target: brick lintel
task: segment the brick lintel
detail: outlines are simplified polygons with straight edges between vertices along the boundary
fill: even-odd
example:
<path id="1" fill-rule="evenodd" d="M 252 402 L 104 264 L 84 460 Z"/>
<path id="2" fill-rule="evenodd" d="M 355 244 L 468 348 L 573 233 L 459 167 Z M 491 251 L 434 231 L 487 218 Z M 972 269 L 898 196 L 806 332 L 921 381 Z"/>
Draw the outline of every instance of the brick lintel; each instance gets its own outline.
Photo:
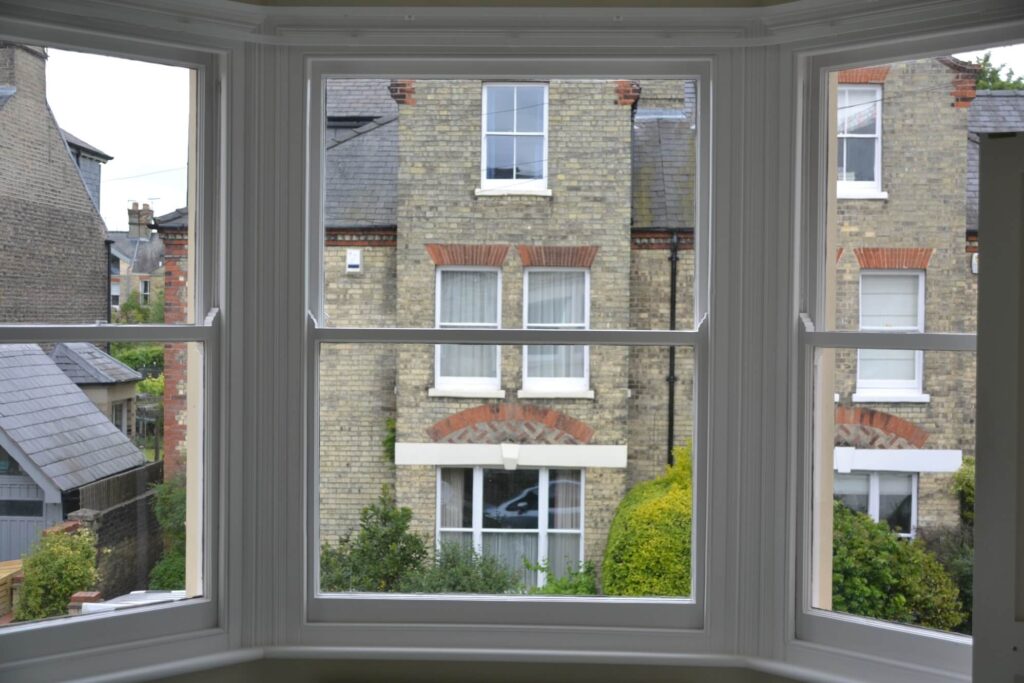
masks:
<path id="1" fill-rule="evenodd" d="M 543 267 L 568 267 L 587 268 L 591 267 L 598 251 L 598 246 L 552 246 L 518 245 L 517 248 L 524 267 L 538 266 Z"/>
<path id="2" fill-rule="evenodd" d="M 672 234 L 676 232 L 679 236 L 679 249 L 683 251 L 692 251 L 695 247 L 694 228 L 632 228 L 631 233 L 631 250 L 671 250 Z"/>
<path id="3" fill-rule="evenodd" d="M 861 269 L 898 270 L 927 270 L 934 248 L 896 248 L 867 247 L 853 249 Z"/>
<path id="4" fill-rule="evenodd" d="M 462 265 L 477 266 L 501 267 L 505 261 L 509 249 L 509 245 L 491 244 L 426 244 L 425 248 L 433 263 L 438 266 Z"/>

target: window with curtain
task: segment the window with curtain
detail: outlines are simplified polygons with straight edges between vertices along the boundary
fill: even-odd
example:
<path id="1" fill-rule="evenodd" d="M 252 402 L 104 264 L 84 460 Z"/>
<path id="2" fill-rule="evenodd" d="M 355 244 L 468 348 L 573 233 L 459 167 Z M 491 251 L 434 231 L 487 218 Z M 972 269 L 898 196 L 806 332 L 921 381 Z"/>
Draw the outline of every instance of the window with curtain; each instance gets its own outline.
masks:
<path id="1" fill-rule="evenodd" d="M 834 480 L 834 498 L 852 510 L 870 516 L 873 520 L 886 522 L 893 531 L 908 537 L 913 535 L 917 515 L 916 506 L 916 474 L 901 472 L 853 472 L 851 473 L 836 473 Z"/>
<path id="2" fill-rule="evenodd" d="M 860 310 L 860 329 L 867 331 L 897 331 L 924 332 L 923 273 L 915 272 L 866 272 L 861 275 Z M 862 400 L 898 400 L 902 396 L 920 395 L 922 388 L 922 352 L 913 350 L 861 349 L 858 356 L 857 391 Z"/>
<path id="3" fill-rule="evenodd" d="M 437 326 L 441 328 L 498 328 L 500 315 L 500 277 L 497 269 L 446 269 L 437 271 Z M 436 387 L 440 389 L 465 388 L 498 389 L 500 384 L 498 347 L 491 345 L 467 345 L 443 344 L 436 347 Z"/>
<path id="4" fill-rule="evenodd" d="M 497 558 L 503 565 L 517 572 L 526 587 L 543 586 L 549 576 L 563 576 L 579 567 L 582 549 L 583 493 L 583 476 L 581 470 L 559 469 L 524 469 L 510 470 L 477 467 L 473 468 L 439 468 L 438 543 L 457 543 L 471 547 L 478 553 Z M 539 566 L 547 567 L 548 571 L 537 570 Z"/>
<path id="5" fill-rule="evenodd" d="M 529 329 L 587 329 L 589 324 L 589 271 L 583 270 L 528 269 L 525 274 L 526 309 L 525 314 L 525 327 Z M 523 389 L 528 390 L 554 392 L 563 391 L 585 391 L 589 389 L 588 347 L 584 346 L 544 345 L 532 345 L 525 348 Z"/>

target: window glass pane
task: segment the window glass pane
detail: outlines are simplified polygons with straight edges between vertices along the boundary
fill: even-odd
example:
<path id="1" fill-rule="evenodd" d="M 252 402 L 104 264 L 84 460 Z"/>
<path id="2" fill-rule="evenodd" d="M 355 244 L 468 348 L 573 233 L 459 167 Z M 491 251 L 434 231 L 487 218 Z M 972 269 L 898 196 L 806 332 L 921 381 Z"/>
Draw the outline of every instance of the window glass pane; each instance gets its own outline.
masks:
<path id="1" fill-rule="evenodd" d="M 864 349 L 859 352 L 858 377 L 863 380 L 890 380 L 913 381 L 917 376 L 916 352 L 912 350 L 886 350 Z"/>
<path id="2" fill-rule="evenodd" d="M 815 428 L 813 547 L 818 573 L 812 586 L 813 606 L 899 623 L 970 634 L 972 627 L 974 485 L 975 353 L 908 350 L 909 354 L 922 354 L 927 401 L 904 400 L 899 394 L 860 394 L 853 371 L 857 351 L 842 349 L 821 349 L 817 353 L 816 409 L 822 418 Z"/>
<path id="3" fill-rule="evenodd" d="M 911 513 L 913 480 L 911 475 L 883 473 L 879 475 L 879 519 L 884 521 L 895 531 L 902 533 L 910 533 L 912 529 L 911 524 Z"/>
<path id="4" fill-rule="evenodd" d="M 586 274 L 582 271 L 556 271 L 534 270 L 527 273 L 529 294 L 527 325 L 535 326 L 584 325 L 587 304 L 586 295 Z"/>
<path id="5" fill-rule="evenodd" d="M 863 274 L 861 281 L 861 328 L 917 328 L 919 317 L 918 305 L 919 301 L 918 287 L 920 280 L 917 272 L 908 275 L 880 274 Z"/>
<path id="6" fill-rule="evenodd" d="M 555 79 L 544 85 L 491 84 L 477 79 L 390 79 L 328 79 L 323 95 L 322 149 L 315 173 L 322 173 L 323 256 L 320 324 L 337 327 L 433 327 L 438 324 L 484 322 L 512 329 L 527 325 L 523 271 L 540 267 L 589 269 L 594 302 L 589 323 L 596 329 L 693 329 L 698 318 L 697 296 L 698 138 L 699 84 L 693 80 L 637 79 L 637 101 L 619 97 L 622 79 Z M 489 268 L 501 273 L 499 320 L 458 318 L 437 310 L 437 268 Z M 531 320 L 530 324 L 585 324 L 581 300 L 556 318 Z M 547 131 L 541 119 L 544 88 L 556 106 Z M 486 124 L 483 107 L 519 120 Z M 470 288 L 484 296 L 479 280 Z"/>
<path id="7" fill-rule="evenodd" d="M 517 86 L 517 105 L 516 132 L 532 132 L 537 133 L 544 132 L 544 100 L 545 86 Z"/>
<path id="8" fill-rule="evenodd" d="M 866 514 L 869 512 L 869 476 L 865 474 L 836 474 L 834 481 L 834 497 L 847 507 L 854 511 Z"/>
<path id="9" fill-rule="evenodd" d="M 449 468 L 441 469 L 441 517 L 438 525 L 444 528 L 472 528 L 473 493 L 473 470 L 466 468 L 461 469 Z"/>
<path id="10" fill-rule="evenodd" d="M 571 584 L 588 586 L 585 595 L 690 596 L 697 565 L 691 566 L 694 531 L 701 522 L 693 513 L 694 354 L 691 348 L 676 348 L 674 399 L 670 413 L 669 348 L 592 346 L 594 364 L 589 379 L 594 395 L 589 400 L 560 396 L 557 391 L 521 392 L 523 346 L 499 346 L 501 374 L 498 389 L 431 392 L 436 347 L 426 344 L 323 344 L 319 346 L 318 515 L 320 592 L 481 592 L 473 562 L 497 560 L 505 571 L 491 576 L 482 592 L 515 595 L 542 588 L 560 594 L 556 578 L 583 571 Z M 435 572 L 441 571 L 456 579 L 443 583 Z M 381 567 L 397 567 L 393 575 L 380 575 Z M 451 541 L 469 553 L 444 549 Z M 659 548 L 654 559 L 644 554 L 652 547 Z"/>
<path id="11" fill-rule="evenodd" d="M 187 203 L 190 123 L 195 76 L 191 69 L 6 42 L 0 48 L 0 83 L 11 88 L 0 109 L 0 229 L 4 236 L 0 256 L 0 323 L 187 322 L 194 318 L 187 287 L 190 273 L 189 245 L 193 243 Z M 142 301 L 139 283 L 147 279 L 155 283 L 150 302 Z M 158 101 L 162 104 L 140 117 L 139 101 Z M 164 279 L 174 287 L 165 301 Z"/>
<path id="12" fill-rule="evenodd" d="M 581 378 L 585 376 L 585 362 L 586 350 L 582 346 L 532 345 L 527 347 L 527 372 L 529 378 Z"/>
<path id="13" fill-rule="evenodd" d="M 859 135 L 874 135 L 876 130 L 878 103 L 881 94 L 880 90 L 868 89 L 846 89 L 847 102 L 839 108 L 840 129 L 848 134 Z"/>
<path id="14" fill-rule="evenodd" d="M 875 140 L 867 138 L 848 138 L 844 140 L 846 157 L 844 169 L 845 173 L 841 180 L 852 181 L 875 181 Z"/>
<path id="15" fill-rule="evenodd" d="M 443 377 L 497 378 L 498 349 L 494 346 L 474 345 L 447 345 L 439 345 L 440 365 L 439 375 Z"/>
<path id="16" fill-rule="evenodd" d="M 551 470 L 549 484 L 549 528 L 556 529 L 580 529 L 582 497 L 582 489 L 579 470 Z"/>
<path id="17" fill-rule="evenodd" d="M 489 86 L 485 88 L 486 101 L 486 132 L 513 132 L 515 128 L 515 88 L 506 86 Z"/>
<path id="18" fill-rule="evenodd" d="M 0 436 L 6 447 L 0 455 L 0 584 L 21 571 L 18 605 L 0 602 L 9 623 L 116 610 L 203 595 L 202 554 L 202 416 L 197 412 L 203 388 L 203 351 L 201 343 L 169 344 L 65 342 L 45 347 L 35 344 L 0 344 Z M 51 584 L 54 571 L 67 577 L 59 588 Z"/>
<path id="19" fill-rule="evenodd" d="M 538 525 L 539 497 L 538 492 L 538 470 L 525 470 L 507 471 L 486 469 L 484 473 L 483 495 L 484 499 L 484 514 L 483 523 L 485 528 L 522 529 L 536 529 Z"/>
<path id="20" fill-rule="evenodd" d="M 486 177 L 490 179 L 513 179 L 514 173 L 515 136 L 509 136 L 487 135 L 486 139 L 487 149 L 486 162 L 487 166 Z"/>
<path id="21" fill-rule="evenodd" d="M 515 177 L 525 179 L 544 178 L 543 136 L 515 136 Z"/>
<path id="22" fill-rule="evenodd" d="M 497 324 L 498 282 L 498 275 L 496 271 L 485 272 L 477 271 L 444 270 L 440 271 L 440 308 L 439 321 L 441 325 L 452 324 L 489 326 Z"/>

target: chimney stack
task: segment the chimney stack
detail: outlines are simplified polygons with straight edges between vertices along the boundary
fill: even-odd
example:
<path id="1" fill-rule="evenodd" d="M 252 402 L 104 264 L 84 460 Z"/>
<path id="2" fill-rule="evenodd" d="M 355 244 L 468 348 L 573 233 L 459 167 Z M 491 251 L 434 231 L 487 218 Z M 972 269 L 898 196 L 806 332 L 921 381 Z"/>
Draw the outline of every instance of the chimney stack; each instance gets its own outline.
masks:
<path id="1" fill-rule="evenodd" d="M 129 237 L 136 238 L 149 239 L 151 231 L 151 225 L 153 217 L 153 212 L 148 203 L 143 203 L 141 210 L 137 202 L 132 202 L 132 206 L 128 211 Z"/>

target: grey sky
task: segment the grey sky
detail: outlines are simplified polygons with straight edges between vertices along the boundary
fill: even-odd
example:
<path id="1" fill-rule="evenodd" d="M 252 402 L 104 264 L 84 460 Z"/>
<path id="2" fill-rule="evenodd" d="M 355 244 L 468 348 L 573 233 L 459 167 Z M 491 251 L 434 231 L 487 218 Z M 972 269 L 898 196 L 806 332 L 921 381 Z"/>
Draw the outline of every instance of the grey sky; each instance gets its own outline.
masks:
<path id="1" fill-rule="evenodd" d="M 50 105 L 61 127 L 115 158 L 103 167 L 101 193 L 101 213 L 109 230 L 127 230 L 127 209 L 132 201 L 149 202 L 157 215 L 172 211 L 186 204 L 187 119 L 188 115 L 188 69 L 81 53 L 50 49 L 47 70 L 47 94 Z M 1024 44 L 991 49 L 993 64 L 1007 64 L 1019 75 L 1024 75 L 1024 48 Z M 983 55 L 983 51 L 957 54 L 961 59 L 972 60 Z"/>
<path id="2" fill-rule="evenodd" d="M 50 49 L 47 65 L 47 98 L 58 123 L 65 130 L 114 157 L 102 167 L 101 214 L 109 230 L 127 230 L 127 209 L 132 201 L 149 202 L 158 216 L 186 205 L 188 118 L 188 69 L 143 62 Z"/>

